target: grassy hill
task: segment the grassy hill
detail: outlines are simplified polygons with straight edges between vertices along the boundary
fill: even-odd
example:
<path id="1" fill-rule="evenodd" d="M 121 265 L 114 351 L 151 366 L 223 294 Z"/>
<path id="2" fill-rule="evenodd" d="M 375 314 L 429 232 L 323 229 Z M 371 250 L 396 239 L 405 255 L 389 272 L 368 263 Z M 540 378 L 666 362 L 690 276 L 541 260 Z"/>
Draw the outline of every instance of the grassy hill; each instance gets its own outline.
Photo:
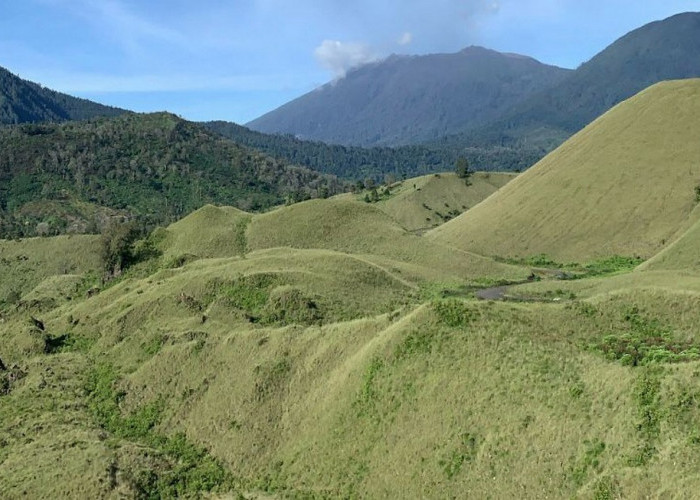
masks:
<path id="1" fill-rule="evenodd" d="M 493 303 L 464 298 L 426 299 L 388 273 L 349 254 L 328 250 L 278 248 L 248 252 L 245 256 L 198 260 L 178 268 L 157 268 L 147 276 L 131 275 L 91 298 L 75 298 L 48 310 L 6 310 L 0 329 L 3 361 L 11 367 L 0 406 L 0 482 L 5 493 L 55 497 L 186 496 L 207 491 L 258 496 L 459 496 L 467 490 L 480 496 L 575 497 L 608 498 L 690 493 L 698 489 L 698 432 L 697 357 L 680 361 L 658 360 L 632 367 L 606 350 L 610 336 L 663 335 L 671 345 L 697 346 L 698 275 L 690 288 L 675 288 L 672 274 L 638 272 L 606 279 L 616 294 L 599 290 L 562 303 Z M 42 318 L 46 331 L 38 332 L 27 319 L 30 312 Z M 642 282 L 664 282 L 670 287 L 650 289 Z"/>
<path id="2" fill-rule="evenodd" d="M 431 232 L 429 236 L 439 242 L 485 255 L 497 255 L 505 257 L 524 257 L 544 253 L 560 261 L 583 261 L 616 254 L 649 258 L 682 235 L 695 220 L 693 213 L 697 204 L 695 188 L 700 181 L 700 145 L 694 136 L 700 109 L 700 79 L 660 83 L 651 87 L 608 112 L 530 169 L 473 209 Z"/>
<path id="3" fill-rule="evenodd" d="M 434 174 L 406 180 L 392 187 L 390 196 L 379 201 L 376 206 L 396 221 L 407 230 L 421 232 L 444 223 L 478 204 L 514 178 L 516 174 L 504 173 L 477 172 L 470 177 L 468 184 L 453 173 Z"/>
<path id="4" fill-rule="evenodd" d="M 693 135 L 700 80 L 656 85 L 607 114 L 533 169 L 515 178 L 474 174 L 472 187 L 448 174 L 408 180 L 374 204 L 350 194 L 301 202 L 256 214 L 230 207 L 206 205 L 135 244 L 150 251 L 115 279 L 101 284 L 99 236 L 60 236 L 0 242 L 0 487 L 7 498 L 376 498 L 461 498 L 593 498 L 692 497 L 700 487 L 700 335 L 697 330 L 700 290 L 696 256 L 698 157 Z M 604 254 L 589 250 L 589 241 L 624 253 L 659 237 L 659 226 L 678 235 L 646 262 L 614 259 L 568 277 L 553 269 L 552 258 L 581 260 Z M 467 220 L 489 206 L 494 218 L 470 232 L 497 248 L 546 252 L 517 266 L 470 253 L 445 235 L 458 235 Z M 407 229 L 423 215 L 416 207 L 473 203 L 475 207 L 423 236 Z M 549 217 L 548 230 L 564 215 L 559 230 L 532 235 L 512 222 L 524 213 L 535 228 L 541 217 Z M 478 300 L 476 293 L 496 285 L 503 300 Z M 567 203 L 583 204 L 587 211 L 574 213 Z M 639 224 L 624 223 L 630 210 Z"/>

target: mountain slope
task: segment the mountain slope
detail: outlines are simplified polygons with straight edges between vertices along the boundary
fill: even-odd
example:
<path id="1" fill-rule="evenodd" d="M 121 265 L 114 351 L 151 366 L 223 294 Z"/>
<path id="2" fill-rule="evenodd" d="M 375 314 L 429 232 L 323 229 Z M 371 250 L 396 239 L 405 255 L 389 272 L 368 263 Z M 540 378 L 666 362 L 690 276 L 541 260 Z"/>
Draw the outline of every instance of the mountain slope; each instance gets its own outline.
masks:
<path id="1" fill-rule="evenodd" d="M 652 22 L 633 31 L 620 38 L 553 87 L 526 99 L 493 123 L 479 130 L 446 140 L 442 144 L 487 143 L 505 143 L 521 141 L 526 138 L 529 143 L 535 142 L 552 149 L 613 106 L 655 83 L 667 80 L 700 77 L 700 60 L 697 56 L 700 51 L 700 12 L 690 12 L 676 15 L 661 21 Z"/>
<path id="2" fill-rule="evenodd" d="M 165 224 L 208 203 L 231 204 L 247 210 L 258 210 L 289 201 L 342 192 L 346 185 L 334 178 L 304 168 L 295 167 L 233 143 L 194 124 L 165 113 L 139 115 L 129 114 L 116 118 L 58 124 L 27 124 L 0 129 L 0 224 L 4 235 L 33 235 L 36 224 L 47 223 L 49 233 L 63 232 L 70 217 L 84 220 L 76 206 L 85 203 L 121 210 L 150 224 Z M 76 223 L 78 231 L 84 231 L 88 223 L 101 221 L 82 220 Z"/>
<path id="3" fill-rule="evenodd" d="M 333 143 L 363 145 L 394 145 L 418 142 L 457 132 L 494 119 L 516 103 L 537 91 L 559 82 L 570 71 L 539 63 L 533 59 L 518 55 L 504 54 L 478 47 L 470 47 L 457 53 L 407 57 L 394 55 L 383 61 L 365 65 L 348 73 L 346 77 L 315 90 L 249 123 L 249 128 L 268 133 L 288 133 L 311 139 Z"/>
<path id="4" fill-rule="evenodd" d="M 700 113 L 700 78 L 657 84 L 615 107 L 576 135 L 533 167 L 470 211 L 431 232 L 429 236 L 441 242 L 485 255 L 524 256 L 545 253 L 561 260 L 585 261 L 596 257 L 617 254 L 650 257 L 685 231 L 692 221 L 689 217 L 697 203 L 695 189 L 700 179 L 700 142 L 696 139 Z"/>
<path id="5" fill-rule="evenodd" d="M 5 69 L 0 67 L 0 124 L 32 123 L 50 121 L 82 120 L 100 116 L 113 117 L 127 112 L 121 109 L 103 105 L 84 99 L 74 97 L 45 88 L 38 84 L 22 79 Z"/>

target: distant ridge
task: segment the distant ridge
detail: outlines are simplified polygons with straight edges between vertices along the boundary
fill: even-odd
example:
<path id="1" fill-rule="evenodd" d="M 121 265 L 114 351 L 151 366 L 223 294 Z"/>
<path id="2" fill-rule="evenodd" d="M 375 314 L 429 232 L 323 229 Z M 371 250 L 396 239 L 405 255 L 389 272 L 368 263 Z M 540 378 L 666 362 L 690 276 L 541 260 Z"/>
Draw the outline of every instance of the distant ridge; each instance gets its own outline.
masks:
<path id="1" fill-rule="evenodd" d="M 570 71 L 541 63 L 529 57 L 504 54 L 480 47 L 470 47 L 453 54 L 436 54 L 420 56 L 391 56 L 383 61 L 365 65 L 349 72 L 345 78 L 317 89 L 249 123 L 249 128 L 266 133 L 290 133 L 303 138 L 348 145 L 396 145 L 420 142 L 461 131 L 494 119 L 523 99 L 562 80 Z"/>
<path id="2" fill-rule="evenodd" d="M 688 12 L 650 23 L 632 31 L 620 38 L 551 88 L 538 93 L 517 104 L 504 115 L 492 123 L 473 131 L 440 141 L 443 146 L 502 144 L 523 142 L 540 146 L 547 150 L 555 147 L 613 106 L 655 83 L 670 80 L 700 77 L 700 12 Z"/>
<path id="3" fill-rule="evenodd" d="M 0 127 L 0 237 L 33 236 L 41 232 L 55 233 L 96 231 L 103 223 L 105 217 L 95 217 L 99 207 L 122 211 L 148 225 L 168 223 L 208 203 L 231 204 L 246 210 L 256 211 L 284 203 L 343 192 L 348 186 L 336 178 L 301 167 L 296 167 L 244 147 L 168 113 L 139 114 L 129 113 L 119 117 L 76 122 L 33 124 Z"/>
<path id="4" fill-rule="evenodd" d="M 4 68 L 0 67 L 0 124 L 12 124 L 46 122 L 55 122 L 71 120 L 82 120 L 100 116 L 113 117 L 128 112 L 122 109 L 107 106 L 84 99 L 78 98 L 48 89 L 38 84 L 22 79 Z"/>

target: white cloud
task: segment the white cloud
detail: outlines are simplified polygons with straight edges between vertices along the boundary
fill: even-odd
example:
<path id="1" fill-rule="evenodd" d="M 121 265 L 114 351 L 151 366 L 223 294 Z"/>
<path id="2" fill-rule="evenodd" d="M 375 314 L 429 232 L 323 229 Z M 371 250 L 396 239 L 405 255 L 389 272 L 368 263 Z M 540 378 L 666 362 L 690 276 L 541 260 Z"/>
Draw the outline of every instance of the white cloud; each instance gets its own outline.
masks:
<path id="1" fill-rule="evenodd" d="M 402 34 L 402 35 L 397 41 L 398 45 L 404 46 L 408 45 L 413 41 L 413 37 L 412 33 L 408 32 L 406 32 Z"/>
<path id="2" fill-rule="evenodd" d="M 331 71 L 335 78 L 343 78 L 348 70 L 373 61 L 377 60 L 377 56 L 367 44 L 351 42 L 342 42 L 335 40 L 325 40 L 314 51 L 315 57 L 322 67 Z"/>

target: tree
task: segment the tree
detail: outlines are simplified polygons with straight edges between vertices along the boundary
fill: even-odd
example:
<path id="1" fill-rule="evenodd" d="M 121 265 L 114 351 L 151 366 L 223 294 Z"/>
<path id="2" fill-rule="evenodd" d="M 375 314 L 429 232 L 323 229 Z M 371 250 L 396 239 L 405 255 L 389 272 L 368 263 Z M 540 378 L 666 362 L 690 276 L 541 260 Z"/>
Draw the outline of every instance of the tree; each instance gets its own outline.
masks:
<path id="1" fill-rule="evenodd" d="M 101 259 L 106 280 L 119 276 L 123 270 L 131 264 L 134 258 L 133 245 L 138 236 L 138 231 L 136 225 L 132 222 L 110 222 L 102 232 L 101 243 Z"/>
<path id="2" fill-rule="evenodd" d="M 468 161 L 466 158 L 460 156 L 457 159 L 455 165 L 455 171 L 458 177 L 465 180 L 466 185 L 471 185 L 471 181 L 470 179 L 473 173 L 470 169 Z"/>

